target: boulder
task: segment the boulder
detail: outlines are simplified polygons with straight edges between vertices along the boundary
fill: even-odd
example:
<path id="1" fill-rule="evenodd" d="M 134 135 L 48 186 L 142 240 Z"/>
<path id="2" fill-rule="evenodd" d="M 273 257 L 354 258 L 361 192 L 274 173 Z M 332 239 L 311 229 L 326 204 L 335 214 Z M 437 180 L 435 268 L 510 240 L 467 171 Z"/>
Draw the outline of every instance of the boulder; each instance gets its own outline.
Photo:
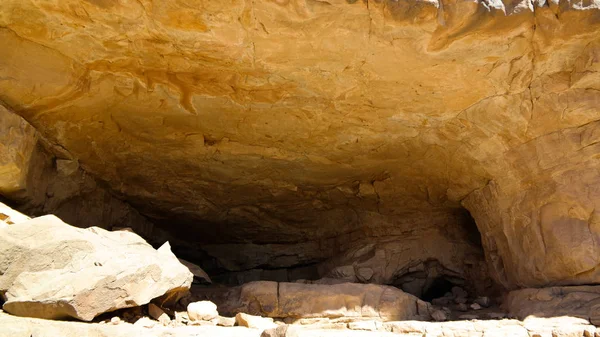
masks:
<path id="1" fill-rule="evenodd" d="M 220 316 L 217 310 L 217 306 L 213 303 L 209 301 L 201 301 L 199 302 L 195 302 L 188 304 L 187 309 L 188 315 L 191 321 L 209 321 Z"/>
<path id="2" fill-rule="evenodd" d="M 259 281 L 245 284 L 214 296 L 210 299 L 215 301 L 222 313 L 236 314 L 241 312 L 253 315 L 276 318 L 315 318 L 358 317 L 379 318 L 383 320 L 427 320 L 431 318 L 430 313 L 431 305 L 394 287 L 381 285 L 369 284 L 345 283 L 333 285 Z M 209 297 L 217 292 L 205 291 L 204 296 Z"/>
<path id="3" fill-rule="evenodd" d="M 385 320 L 430 319 L 429 305 L 416 297 L 393 287 L 380 285 L 347 283 L 336 285 L 300 284 L 294 283 L 279 283 L 278 294 L 278 309 L 280 317 L 338 317 L 345 316 L 368 317 L 379 317 Z"/>
<path id="4" fill-rule="evenodd" d="M 508 311 L 509 315 L 520 319 L 524 319 L 529 316 L 544 317 L 557 317 L 564 316 L 585 318 L 595 325 L 600 325 L 600 286 L 575 286 L 571 287 L 553 287 L 538 289 L 530 288 L 512 291 L 507 296 L 503 303 L 504 308 Z"/>
<path id="5" fill-rule="evenodd" d="M 111 232 L 95 227 L 81 229 L 70 226 L 53 215 L 47 215 L 0 229 L 0 293 L 5 301 L 2 309 L 14 315 L 52 319 L 76 318 L 87 322 L 100 314 L 120 309 L 147 304 L 154 299 L 160 304 L 170 303 L 180 298 L 190 287 L 193 275 L 181 264 L 170 250 L 168 243 L 156 250 L 136 234 L 124 231 Z"/>

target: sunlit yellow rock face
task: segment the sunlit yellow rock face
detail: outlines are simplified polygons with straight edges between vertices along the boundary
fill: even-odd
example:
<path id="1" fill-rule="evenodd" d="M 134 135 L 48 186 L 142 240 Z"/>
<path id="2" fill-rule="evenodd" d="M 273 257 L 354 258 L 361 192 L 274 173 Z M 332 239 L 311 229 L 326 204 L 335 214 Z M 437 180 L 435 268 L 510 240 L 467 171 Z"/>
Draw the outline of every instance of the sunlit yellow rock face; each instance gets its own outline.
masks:
<path id="1" fill-rule="evenodd" d="M 456 212 L 464 205 L 477 221 L 492 276 L 506 288 L 600 282 L 600 188 L 598 175 L 600 100 L 600 2 L 508 0 L 502 1 L 414 0 L 406 1 L 232 0 L 3 0 L 0 4 L 0 101 L 5 108 L 27 119 L 50 143 L 59 145 L 67 156 L 165 229 L 197 244 L 311 244 L 315 247 L 301 253 L 282 250 L 276 266 L 288 266 L 334 256 L 355 243 L 392 239 L 428 240 L 430 230 L 457 242 L 450 233 L 463 222 Z M 431 258 L 453 257 L 458 270 L 464 256 L 441 247 Z"/>
<path id="2" fill-rule="evenodd" d="M 0 106 L 0 189 L 1 194 L 12 197 L 16 197 L 21 191 L 27 187 L 27 178 L 29 171 L 29 163 L 37 140 L 36 139 L 35 129 L 17 115 L 8 112 L 4 107 Z"/>

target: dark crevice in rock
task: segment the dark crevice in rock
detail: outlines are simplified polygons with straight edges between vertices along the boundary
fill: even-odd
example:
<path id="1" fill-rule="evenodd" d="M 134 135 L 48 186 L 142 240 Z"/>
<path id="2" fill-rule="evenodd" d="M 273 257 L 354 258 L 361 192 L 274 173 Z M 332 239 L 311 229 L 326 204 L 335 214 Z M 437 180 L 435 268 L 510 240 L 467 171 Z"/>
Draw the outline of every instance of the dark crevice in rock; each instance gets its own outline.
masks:
<path id="1" fill-rule="evenodd" d="M 304 280 L 311 281 L 319 279 L 318 268 L 317 270 L 318 264 L 314 262 L 313 264 L 297 265 L 285 268 L 261 268 L 259 267 L 251 269 L 236 271 L 222 271 L 216 274 L 211 274 L 212 279 L 214 282 L 226 285 L 239 285 L 254 281 L 267 281 L 288 282 L 292 282 L 300 280 Z"/>
<path id="2" fill-rule="evenodd" d="M 457 285 L 463 286 L 468 283 L 457 273 L 443 267 L 439 261 L 431 259 L 421 264 L 409 268 L 407 272 L 400 272 L 391 284 L 392 285 L 425 300 L 429 301 L 434 298 L 441 297 L 449 290 L 445 288 Z"/>
<path id="3" fill-rule="evenodd" d="M 443 275 L 432 280 L 430 285 L 424 288 L 424 291 L 420 298 L 430 303 L 433 299 L 443 297 L 446 293 L 451 292 L 452 288 L 457 285 Z"/>
<path id="4" fill-rule="evenodd" d="M 0 203 L 4 203 L 5 204 L 11 208 L 16 209 L 17 205 L 14 201 L 5 197 L 1 195 L 0 196 Z"/>
<path id="5" fill-rule="evenodd" d="M 466 237 L 469 243 L 473 245 L 481 248 L 481 252 L 483 255 L 483 249 L 481 235 L 475 221 L 472 217 L 470 213 L 467 209 L 463 209 L 464 219 L 460 224 L 464 232 L 467 234 Z"/>

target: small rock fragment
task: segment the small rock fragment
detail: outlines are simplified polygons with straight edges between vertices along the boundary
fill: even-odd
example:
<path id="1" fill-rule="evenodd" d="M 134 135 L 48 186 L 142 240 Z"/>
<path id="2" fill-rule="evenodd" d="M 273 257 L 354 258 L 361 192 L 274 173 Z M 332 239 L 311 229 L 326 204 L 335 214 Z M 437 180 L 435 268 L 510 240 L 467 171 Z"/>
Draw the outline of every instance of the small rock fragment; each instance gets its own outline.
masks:
<path id="1" fill-rule="evenodd" d="M 477 303 L 474 303 L 470 305 L 470 308 L 474 310 L 479 310 L 483 308 Z"/>
<path id="2" fill-rule="evenodd" d="M 243 313 L 238 313 L 235 318 L 237 325 L 251 328 L 255 328 L 263 330 L 275 328 L 278 326 L 274 323 L 272 318 L 265 318 L 260 316 L 256 316 L 250 315 Z"/>
<path id="3" fill-rule="evenodd" d="M 187 324 L 190 320 L 187 312 L 175 312 L 175 321 L 179 324 L 183 325 Z"/>
<path id="4" fill-rule="evenodd" d="M 168 325 L 169 324 L 171 320 L 169 316 L 162 309 L 156 305 L 152 303 L 151 302 L 148 306 L 148 311 L 150 316 L 155 319 L 164 326 Z"/>
<path id="5" fill-rule="evenodd" d="M 213 320 L 207 321 L 204 320 L 192 321 L 189 322 L 188 325 L 201 326 L 216 326 L 217 324 L 216 320 L 214 318 Z"/>
<path id="6" fill-rule="evenodd" d="M 236 322 L 236 318 L 234 317 L 227 317 L 219 316 L 217 319 L 217 325 L 226 327 L 230 327 L 234 326 Z"/>
<path id="7" fill-rule="evenodd" d="M 436 321 L 443 321 L 447 320 L 447 314 L 442 310 L 434 310 L 431 314 L 432 318 Z"/>
<path id="8" fill-rule="evenodd" d="M 285 337 L 288 329 L 288 325 L 280 325 L 275 328 L 267 329 L 263 331 L 260 337 Z"/>
<path id="9" fill-rule="evenodd" d="M 456 308 L 457 311 L 466 312 L 468 310 L 468 306 L 464 303 L 461 303 L 457 305 Z"/>
<path id="10" fill-rule="evenodd" d="M 117 316 L 111 318 L 110 323 L 114 325 L 117 325 L 121 323 L 121 319 Z"/>
<path id="11" fill-rule="evenodd" d="M 454 299 L 455 303 L 460 304 L 465 304 L 467 301 L 468 300 L 464 297 L 458 297 Z"/>
<path id="12" fill-rule="evenodd" d="M 187 307 L 188 316 L 191 321 L 209 321 L 219 316 L 216 305 L 212 302 L 208 301 L 201 301 L 197 302 L 190 303 Z"/>
<path id="13" fill-rule="evenodd" d="M 490 305 L 490 298 L 486 296 L 481 296 L 483 297 L 479 297 L 473 301 L 483 307 L 489 307 Z"/>
<path id="14" fill-rule="evenodd" d="M 506 318 L 507 315 L 505 313 L 491 312 L 492 313 L 488 313 L 487 316 L 492 319 L 501 319 Z"/>

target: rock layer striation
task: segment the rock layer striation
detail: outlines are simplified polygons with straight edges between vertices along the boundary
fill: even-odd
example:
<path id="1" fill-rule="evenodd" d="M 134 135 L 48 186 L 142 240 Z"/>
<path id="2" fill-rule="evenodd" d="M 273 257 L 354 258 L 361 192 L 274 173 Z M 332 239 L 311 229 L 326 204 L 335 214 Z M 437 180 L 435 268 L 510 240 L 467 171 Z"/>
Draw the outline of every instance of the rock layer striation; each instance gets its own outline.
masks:
<path id="1" fill-rule="evenodd" d="M 64 1 L 4 0 L 0 5 L 0 100 L 3 109 L 25 118 L 48 144 L 54 155 L 73 162 L 104 185 L 109 195 L 134 207 L 162 229 L 190 244 L 185 252 L 216 271 L 274 270 L 342 260 L 346 252 L 397 234 L 396 246 L 413 239 L 427 241 L 431 232 L 459 245 L 471 245 L 469 239 L 452 234 L 468 222 L 455 216 L 464 206 L 471 212 L 479 230 L 490 275 L 506 288 L 595 283 L 599 281 L 598 179 L 600 78 L 599 1 L 369 1 L 230 1 L 68 0 Z M 442 260 L 463 261 L 464 252 L 456 252 L 450 243 L 426 252 L 418 263 L 433 259 L 462 276 L 467 269 Z M 15 174 L 12 186 L 0 178 L 0 191 L 6 196 L 23 187 L 23 157 L 0 167 Z M 411 266 L 400 266 L 396 269 L 372 274 L 378 277 L 401 277 Z M 4 149 L 22 135 L 14 128 Z M 275 252 L 265 261 L 257 261 L 260 251 Z M 236 262 L 236 250 L 249 260 Z"/>

